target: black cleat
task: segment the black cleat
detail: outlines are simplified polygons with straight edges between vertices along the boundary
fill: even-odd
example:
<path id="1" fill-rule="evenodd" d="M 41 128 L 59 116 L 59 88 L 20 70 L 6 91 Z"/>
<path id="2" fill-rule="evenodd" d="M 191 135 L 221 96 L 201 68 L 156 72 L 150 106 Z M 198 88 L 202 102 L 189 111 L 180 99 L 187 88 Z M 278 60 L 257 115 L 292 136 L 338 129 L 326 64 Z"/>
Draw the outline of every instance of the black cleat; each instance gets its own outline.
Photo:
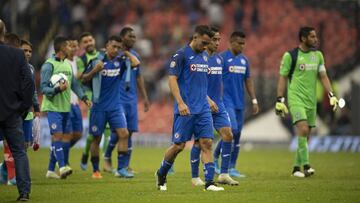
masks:
<path id="1" fill-rule="evenodd" d="M 157 170 L 155 174 L 156 179 L 156 183 L 157 189 L 161 191 L 165 191 L 167 190 L 166 181 L 166 176 L 159 175 Z"/>
<path id="2" fill-rule="evenodd" d="M 20 195 L 17 199 L 17 201 L 28 201 L 29 199 L 29 194 L 20 194 Z"/>

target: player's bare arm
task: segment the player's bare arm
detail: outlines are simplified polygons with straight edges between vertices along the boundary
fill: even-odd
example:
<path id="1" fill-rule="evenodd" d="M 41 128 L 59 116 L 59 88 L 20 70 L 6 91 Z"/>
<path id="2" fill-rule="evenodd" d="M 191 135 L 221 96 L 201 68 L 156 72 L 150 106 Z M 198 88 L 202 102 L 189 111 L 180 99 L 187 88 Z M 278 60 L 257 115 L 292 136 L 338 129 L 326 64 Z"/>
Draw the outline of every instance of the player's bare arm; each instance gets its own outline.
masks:
<path id="1" fill-rule="evenodd" d="M 137 57 L 128 51 L 126 51 L 128 50 L 124 51 L 124 55 L 129 58 L 131 63 L 131 67 L 134 67 L 132 68 L 139 66 L 140 64 L 140 62 Z"/>
<path id="2" fill-rule="evenodd" d="M 150 105 L 150 104 L 147 93 L 145 87 L 144 83 L 144 79 L 143 79 L 142 75 L 139 75 L 137 78 L 137 84 L 140 91 L 142 95 L 142 97 L 144 101 L 144 112 L 145 112 L 149 111 Z"/>
<path id="3" fill-rule="evenodd" d="M 252 109 L 253 115 L 255 115 L 259 112 L 259 108 L 255 93 L 253 82 L 251 78 L 252 77 L 250 77 L 246 79 L 245 82 L 246 89 L 248 94 L 251 99 L 252 103 Z"/>
<path id="4" fill-rule="evenodd" d="M 330 105 L 333 106 L 333 110 L 334 112 L 337 108 L 338 104 L 338 100 L 334 94 L 332 89 L 330 81 L 327 75 L 326 71 L 321 71 L 319 74 L 319 78 L 324 88 L 328 94 L 328 96 L 330 100 Z"/>
<path id="5" fill-rule="evenodd" d="M 82 83 L 90 81 L 94 76 L 94 75 L 102 70 L 103 70 L 104 66 L 103 62 L 101 61 L 99 61 L 91 71 L 87 73 L 82 74 L 81 78 L 80 78 Z"/>
<path id="6" fill-rule="evenodd" d="M 180 94 L 179 86 L 178 85 L 177 80 L 177 76 L 171 75 L 169 77 L 169 84 L 170 90 L 178 105 L 178 107 L 180 115 L 185 116 L 190 114 L 190 111 L 188 107 L 184 102 Z"/>

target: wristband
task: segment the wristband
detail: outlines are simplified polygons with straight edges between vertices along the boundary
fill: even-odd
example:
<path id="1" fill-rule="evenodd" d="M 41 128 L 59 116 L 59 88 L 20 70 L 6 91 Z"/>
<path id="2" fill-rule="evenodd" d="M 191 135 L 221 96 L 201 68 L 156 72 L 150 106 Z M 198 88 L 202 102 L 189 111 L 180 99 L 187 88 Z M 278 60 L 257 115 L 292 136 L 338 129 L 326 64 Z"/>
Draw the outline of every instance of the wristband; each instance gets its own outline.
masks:
<path id="1" fill-rule="evenodd" d="M 329 91 L 328 96 L 330 98 L 334 96 L 334 93 L 330 92 Z"/>
<path id="2" fill-rule="evenodd" d="M 256 98 L 254 99 L 252 99 L 252 104 L 258 104 L 258 102 Z"/>
<path id="3" fill-rule="evenodd" d="M 285 102 L 285 98 L 283 96 L 279 96 L 278 98 L 277 96 L 277 102 L 285 103 L 283 102 Z"/>

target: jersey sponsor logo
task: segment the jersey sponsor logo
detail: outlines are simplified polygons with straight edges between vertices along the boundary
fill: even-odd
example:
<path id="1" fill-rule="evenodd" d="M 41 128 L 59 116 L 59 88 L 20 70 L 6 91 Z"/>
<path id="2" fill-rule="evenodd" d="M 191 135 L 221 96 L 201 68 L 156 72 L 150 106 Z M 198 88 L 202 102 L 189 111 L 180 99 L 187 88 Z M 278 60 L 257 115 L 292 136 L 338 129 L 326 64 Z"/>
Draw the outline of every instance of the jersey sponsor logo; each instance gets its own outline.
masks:
<path id="1" fill-rule="evenodd" d="M 208 69 L 208 74 L 222 74 L 222 67 L 211 67 L 209 68 Z"/>
<path id="2" fill-rule="evenodd" d="M 302 71 L 316 71 L 318 68 L 318 64 L 314 63 L 310 64 L 301 64 L 299 65 L 299 69 Z"/>
<path id="3" fill-rule="evenodd" d="M 51 127 L 54 131 L 57 127 L 56 123 L 52 123 L 54 124 L 51 124 Z"/>
<path id="4" fill-rule="evenodd" d="M 218 58 L 216 58 L 217 65 L 218 63 L 220 65 L 221 64 L 221 60 Z"/>
<path id="5" fill-rule="evenodd" d="M 105 69 L 101 71 L 101 75 L 111 77 L 115 77 L 119 75 L 120 73 L 120 68 L 116 69 Z"/>
<path id="6" fill-rule="evenodd" d="M 208 65 L 206 64 L 190 64 L 190 70 L 194 72 L 208 72 Z"/>
<path id="7" fill-rule="evenodd" d="M 241 64 L 245 65 L 246 63 L 247 62 L 243 59 L 240 60 Z"/>
<path id="8" fill-rule="evenodd" d="M 176 62 L 175 61 L 171 61 L 170 66 L 170 68 L 174 68 L 176 66 Z"/>
<path id="9" fill-rule="evenodd" d="M 300 64 L 299 67 L 300 70 L 303 71 L 305 70 L 305 64 Z"/>
<path id="10" fill-rule="evenodd" d="M 229 66 L 229 72 L 234 73 L 245 74 L 246 72 L 246 67 L 244 66 Z"/>

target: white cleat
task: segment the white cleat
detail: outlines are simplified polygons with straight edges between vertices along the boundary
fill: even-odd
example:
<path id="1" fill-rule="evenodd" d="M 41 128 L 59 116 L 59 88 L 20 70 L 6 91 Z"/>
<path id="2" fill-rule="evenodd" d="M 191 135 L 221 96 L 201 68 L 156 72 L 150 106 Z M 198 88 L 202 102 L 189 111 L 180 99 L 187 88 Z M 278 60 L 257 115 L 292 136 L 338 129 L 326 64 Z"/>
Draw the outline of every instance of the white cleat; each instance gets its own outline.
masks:
<path id="1" fill-rule="evenodd" d="M 58 174 L 53 171 L 47 171 L 46 176 L 46 178 L 51 179 L 60 179 L 60 176 L 58 175 L 56 175 Z"/>
<path id="2" fill-rule="evenodd" d="M 60 178 L 62 179 L 66 179 L 66 177 L 72 174 L 72 169 L 68 166 L 64 166 L 66 167 L 61 167 L 59 171 L 60 171 Z"/>
<path id="3" fill-rule="evenodd" d="M 218 181 L 216 181 L 220 184 L 232 185 L 233 186 L 235 185 L 239 185 L 239 182 L 232 179 L 229 175 L 230 174 L 227 174 L 223 173 L 225 174 L 220 174 L 218 178 Z"/>
<path id="4" fill-rule="evenodd" d="M 296 171 L 291 175 L 295 177 L 304 178 L 305 176 L 305 174 L 300 171 Z"/>
<path id="5" fill-rule="evenodd" d="M 203 186 L 206 184 L 200 179 L 202 178 L 198 177 L 196 178 L 192 178 L 191 181 L 193 186 Z"/>
<path id="6" fill-rule="evenodd" d="M 167 187 L 165 183 L 164 185 L 158 185 L 158 190 L 161 191 L 167 191 Z"/>
<path id="7" fill-rule="evenodd" d="M 308 172 L 309 173 L 312 175 L 315 173 L 315 169 L 311 168 L 310 168 L 307 170 Z"/>
<path id="8" fill-rule="evenodd" d="M 212 184 L 212 185 L 209 186 L 204 190 L 209 191 L 224 191 L 224 188 L 223 187 L 219 187 L 217 186 Z"/>

